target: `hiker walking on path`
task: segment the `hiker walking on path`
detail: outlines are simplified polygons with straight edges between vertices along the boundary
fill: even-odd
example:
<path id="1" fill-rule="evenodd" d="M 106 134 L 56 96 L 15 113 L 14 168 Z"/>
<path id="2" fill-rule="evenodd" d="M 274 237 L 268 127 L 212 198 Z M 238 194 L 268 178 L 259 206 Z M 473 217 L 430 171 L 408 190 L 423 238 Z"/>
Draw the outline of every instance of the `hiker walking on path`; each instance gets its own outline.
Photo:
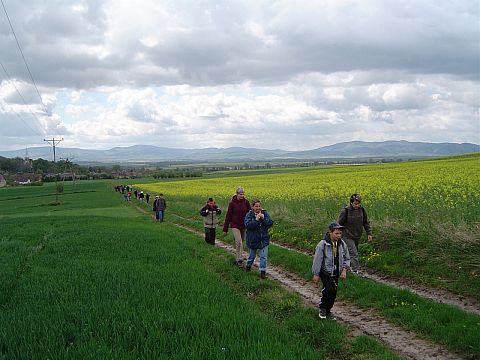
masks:
<path id="1" fill-rule="evenodd" d="M 229 226 L 231 229 L 235 239 L 236 255 L 236 263 L 239 267 L 243 267 L 243 243 L 245 239 L 245 226 L 244 224 L 245 216 L 251 207 L 249 201 L 245 197 L 243 186 L 236 189 L 236 195 L 233 196 L 229 204 L 223 227 L 223 232 L 227 234 Z"/>
<path id="2" fill-rule="evenodd" d="M 342 230 L 344 227 L 333 221 L 329 226 L 329 230 L 325 235 L 324 239 L 321 240 L 316 247 L 315 253 L 312 266 L 313 280 L 317 284 L 321 278 L 323 286 L 321 293 L 321 299 L 319 305 L 319 318 L 324 319 L 328 318 L 335 320 L 334 314 L 330 313 L 336 298 L 338 286 L 338 279 L 346 279 L 346 272 L 350 265 L 350 260 L 347 246 L 342 239 Z"/>
<path id="3" fill-rule="evenodd" d="M 246 236 L 247 246 L 249 249 L 249 255 L 246 263 L 245 270 L 249 272 L 256 256 L 258 250 L 259 252 L 260 262 L 259 266 L 260 276 L 262 279 L 266 277 L 266 271 L 269 240 L 269 235 L 268 230 L 273 224 L 273 222 L 266 210 L 262 209 L 261 201 L 257 199 L 252 202 L 252 208 L 246 215 L 244 222 L 246 229 Z"/>
<path id="4" fill-rule="evenodd" d="M 215 245 L 216 229 L 219 221 L 217 216 L 221 214 L 221 208 L 220 210 L 211 196 L 208 200 L 206 205 L 200 210 L 200 214 L 203 218 L 204 225 L 205 229 L 205 240 L 208 244 Z"/>
<path id="5" fill-rule="evenodd" d="M 368 218 L 366 210 L 361 206 L 362 198 L 359 194 L 352 194 L 350 197 L 350 205 L 344 207 L 341 212 L 337 221 L 341 225 L 345 227 L 343 234 L 343 239 L 347 245 L 351 261 L 351 271 L 358 274 L 359 268 L 359 263 L 358 248 L 360 239 L 364 228 L 367 234 L 368 241 L 372 241 L 372 230 Z"/>
<path id="6" fill-rule="evenodd" d="M 153 211 L 155 211 L 156 216 L 156 220 L 159 222 L 163 222 L 166 208 L 166 201 L 161 192 L 160 195 L 155 196 L 155 199 L 153 205 Z"/>

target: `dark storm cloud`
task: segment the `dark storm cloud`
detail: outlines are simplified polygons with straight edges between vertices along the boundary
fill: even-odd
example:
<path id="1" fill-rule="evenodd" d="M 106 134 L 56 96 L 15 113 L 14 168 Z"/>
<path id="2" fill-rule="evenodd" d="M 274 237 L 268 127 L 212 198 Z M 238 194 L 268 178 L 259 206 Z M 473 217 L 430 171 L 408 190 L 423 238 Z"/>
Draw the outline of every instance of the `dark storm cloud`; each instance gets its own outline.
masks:
<path id="1" fill-rule="evenodd" d="M 82 88 L 128 84 L 135 85 L 187 83 L 195 85 L 215 85 L 248 81 L 259 84 L 283 82 L 298 74 L 309 72 L 331 73 L 331 72 L 375 69 L 416 73 L 446 73 L 473 79 L 478 75 L 479 38 L 478 17 L 478 3 L 467 1 L 457 3 L 428 1 L 412 2 L 343 2 L 338 5 L 328 2 L 263 2 L 259 4 L 238 2 L 158 3 L 166 17 L 148 20 L 149 26 L 142 26 L 142 16 L 148 18 L 148 13 L 130 19 L 126 13 L 121 20 L 129 30 L 116 35 L 114 26 L 119 14 L 114 12 L 116 3 L 48 1 L 6 2 L 6 4 L 21 43 L 37 78 L 41 85 Z M 2 59 L 17 78 L 27 79 L 15 44 L 4 18 L 0 23 L 0 45 L 4 50 Z M 157 36 L 160 42 L 153 46 L 145 46 L 141 41 L 144 36 Z M 149 77 L 141 71 L 146 64 L 152 69 Z M 136 6 L 140 9 L 147 2 L 139 2 Z M 153 71 L 157 67 L 163 71 Z"/>

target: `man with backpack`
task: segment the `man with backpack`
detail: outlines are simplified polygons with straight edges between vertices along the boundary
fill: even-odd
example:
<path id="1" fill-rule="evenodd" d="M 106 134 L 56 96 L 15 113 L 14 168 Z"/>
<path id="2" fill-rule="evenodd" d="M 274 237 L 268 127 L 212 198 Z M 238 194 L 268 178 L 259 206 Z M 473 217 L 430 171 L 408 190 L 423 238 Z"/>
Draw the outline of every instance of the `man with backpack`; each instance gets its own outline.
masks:
<path id="1" fill-rule="evenodd" d="M 368 241 L 372 241 L 372 229 L 368 220 L 367 211 L 361 206 L 362 197 L 358 194 L 355 193 L 350 196 L 350 205 L 344 207 L 339 215 L 337 223 L 345 227 L 343 234 L 343 239 L 348 247 L 351 263 L 351 271 L 358 275 L 359 267 L 358 246 L 364 228 L 367 234 Z"/>
<path id="2" fill-rule="evenodd" d="M 166 201 L 161 192 L 160 195 L 155 196 L 155 199 L 153 205 L 153 211 L 154 211 L 156 215 L 156 219 L 159 223 L 164 221 L 164 217 L 166 206 Z"/>

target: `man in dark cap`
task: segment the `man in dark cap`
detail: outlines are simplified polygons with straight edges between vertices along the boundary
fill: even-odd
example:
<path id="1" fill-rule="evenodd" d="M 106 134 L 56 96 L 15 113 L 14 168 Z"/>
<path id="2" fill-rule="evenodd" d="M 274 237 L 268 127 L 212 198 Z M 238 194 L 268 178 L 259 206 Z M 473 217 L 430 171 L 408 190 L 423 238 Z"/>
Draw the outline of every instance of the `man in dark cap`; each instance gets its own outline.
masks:
<path id="1" fill-rule="evenodd" d="M 322 279 L 323 288 L 321 291 L 321 300 L 319 304 L 319 318 L 324 319 L 329 318 L 335 321 L 335 318 L 331 312 L 333 306 L 336 298 L 339 278 L 345 279 L 347 270 L 350 266 L 350 260 L 347 246 L 342 239 L 342 230 L 345 228 L 336 222 L 332 222 L 329 226 L 328 231 L 323 239 L 317 244 L 312 266 L 313 280 L 316 284 Z"/>

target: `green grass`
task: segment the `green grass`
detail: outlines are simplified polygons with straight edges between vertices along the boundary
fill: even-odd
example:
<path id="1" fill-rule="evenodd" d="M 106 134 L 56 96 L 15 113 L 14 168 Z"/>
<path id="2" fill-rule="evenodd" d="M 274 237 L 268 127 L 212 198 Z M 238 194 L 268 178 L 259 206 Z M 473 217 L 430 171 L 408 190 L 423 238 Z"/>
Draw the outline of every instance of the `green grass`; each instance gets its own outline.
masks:
<path id="1" fill-rule="evenodd" d="M 411 330 L 423 337 L 442 344 L 452 351 L 461 353 L 467 356 L 474 355 L 480 358 L 480 344 L 477 337 L 480 332 L 480 316 L 469 314 L 455 307 L 434 302 L 416 295 L 408 291 L 396 289 L 361 278 L 349 276 L 347 281 L 339 284 L 338 298 L 347 300 L 362 308 L 368 309 L 373 308 L 386 318 L 407 330 Z M 312 278 L 311 271 L 312 257 L 270 245 L 269 250 L 269 263 L 283 268 L 307 280 Z M 203 227 L 200 220 L 180 218 L 171 213 L 172 220 L 200 231 Z M 223 241 L 233 244 L 233 237 L 229 234 Z"/>
<path id="2" fill-rule="evenodd" d="M 34 188 L 11 188 L 0 191 L 2 232 L 0 239 L 0 358 L 12 359 L 35 358 L 92 358 L 224 359 L 363 358 L 373 356 L 377 358 L 395 358 L 394 354 L 371 338 L 372 347 L 359 347 L 357 340 L 351 341 L 346 328 L 332 321 L 319 322 L 315 309 L 304 308 L 300 299 L 269 280 L 261 281 L 253 274 L 246 274 L 231 265 L 233 257 L 219 249 L 206 246 L 198 237 L 170 225 L 153 223 L 149 217 L 142 215 L 112 191 L 108 183 L 99 181 L 67 186 L 60 198 L 60 205 L 52 206 L 54 199 L 51 185 Z"/>
<path id="3" fill-rule="evenodd" d="M 374 226 L 376 236 L 373 243 L 369 243 L 363 238 L 360 245 L 361 263 L 371 268 L 399 278 L 407 278 L 424 285 L 446 289 L 458 294 L 473 297 L 480 301 L 480 251 L 478 246 L 480 239 L 475 230 L 460 226 L 455 227 L 448 223 L 422 224 L 418 227 L 396 222 L 380 229 Z M 272 239 L 277 242 L 296 247 L 301 250 L 313 252 L 317 243 L 323 236 L 325 231 L 319 224 L 329 224 L 328 218 L 321 219 L 317 222 L 311 217 L 304 221 L 308 226 L 316 222 L 317 230 L 313 235 L 303 236 L 302 231 L 294 227 L 284 230 L 285 225 L 279 225 L 275 215 L 276 211 L 273 207 L 270 213 L 275 222 Z M 173 205 L 167 210 L 167 216 L 180 215 L 183 219 L 176 217 L 175 221 L 202 231 L 203 227 L 198 211 L 202 205 L 201 199 L 172 198 L 167 200 Z M 291 216 L 300 220 L 304 214 L 293 212 Z M 222 230 L 220 225 L 217 231 L 220 236 Z M 193 208 L 199 202 L 198 209 Z M 145 205 L 147 210 L 152 210 Z"/>

